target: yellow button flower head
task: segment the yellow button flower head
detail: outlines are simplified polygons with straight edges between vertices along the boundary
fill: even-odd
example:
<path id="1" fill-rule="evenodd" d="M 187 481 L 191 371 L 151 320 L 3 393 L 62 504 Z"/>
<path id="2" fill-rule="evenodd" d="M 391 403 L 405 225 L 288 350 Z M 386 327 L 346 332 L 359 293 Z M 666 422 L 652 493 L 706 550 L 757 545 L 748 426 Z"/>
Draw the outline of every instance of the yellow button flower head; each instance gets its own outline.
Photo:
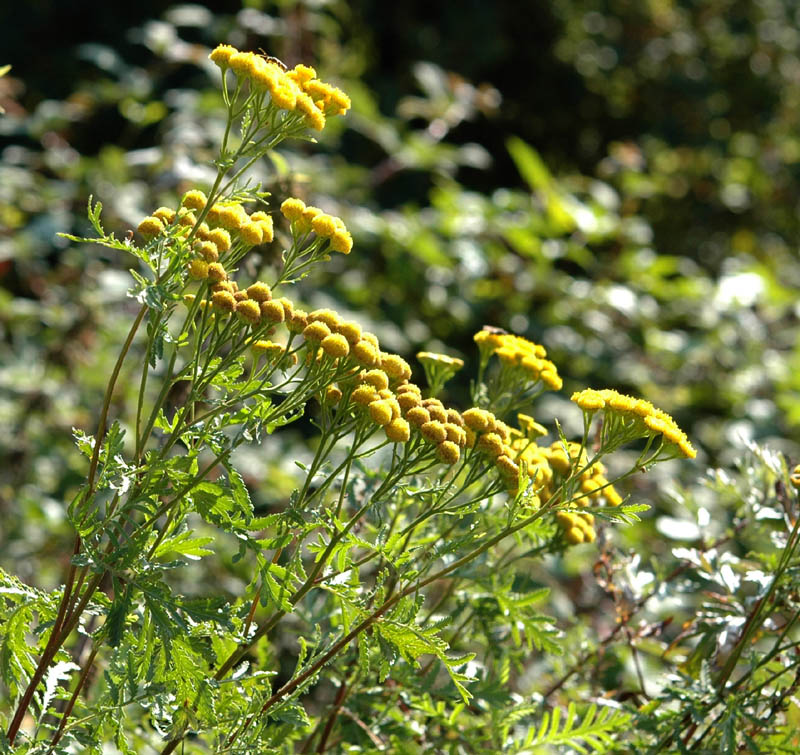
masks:
<path id="1" fill-rule="evenodd" d="M 404 412 L 408 410 L 421 405 L 421 400 L 419 396 L 411 391 L 401 392 L 397 394 L 397 400 L 399 404 Z"/>
<path id="2" fill-rule="evenodd" d="M 373 369 L 359 375 L 359 382 L 370 385 L 378 391 L 388 389 L 389 383 L 389 379 L 386 373 L 379 369 Z"/>
<path id="3" fill-rule="evenodd" d="M 341 318 L 336 311 L 328 308 L 322 308 L 313 311 L 309 316 L 309 322 L 324 322 L 331 330 L 335 330 L 342 322 Z"/>
<path id="4" fill-rule="evenodd" d="M 249 221 L 242 224 L 239 229 L 240 236 L 246 245 L 250 246 L 254 246 L 262 243 L 263 239 L 263 233 L 262 228 L 259 223 Z"/>
<path id="5" fill-rule="evenodd" d="M 277 324 L 285 321 L 286 317 L 284 306 L 280 301 L 274 300 L 270 301 L 261 301 L 259 305 L 262 317 L 269 321 Z"/>
<path id="6" fill-rule="evenodd" d="M 349 231 L 340 228 L 332 235 L 330 242 L 330 247 L 332 251 L 347 255 L 352 251 L 353 245 L 353 241 L 352 236 Z"/>
<path id="7" fill-rule="evenodd" d="M 316 78 L 317 74 L 314 68 L 303 64 L 297 64 L 292 70 L 288 71 L 286 75 L 302 87 L 311 80 Z"/>
<path id="8" fill-rule="evenodd" d="M 398 355 L 385 353 L 381 353 L 381 368 L 391 379 L 398 380 L 408 380 L 411 376 L 411 369 L 407 362 Z"/>
<path id="9" fill-rule="evenodd" d="M 363 366 L 370 367 L 374 366 L 380 363 L 380 359 L 379 352 L 371 342 L 361 339 L 354 346 L 352 352 L 356 361 Z"/>
<path id="10" fill-rule="evenodd" d="M 407 421 L 416 427 L 420 428 L 426 423 L 431 421 L 430 415 L 425 408 L 420 406 L 421 407 L 413 407 L 405 412 L 405 417 Z"/>
<path id="11" fill-rule="evenodd" d="M 476 432 L 484 432 L 490 429 L 494 425 L 493 418 L 490 412 L 479 408 L 471 408 L 462 413 L 463 420 L 467 427 Z"/>
<path id="12" fill-rule="evenodd" d="M 800 465 L 796 465 L 792 471 L 789 478 L 790 484 L 796 489 L 800 489 Z"/>
<path id="13" fill-rule="evenodd" d="M 227 279 L 227 274 L 223 266 L 218 262 L 209 264 L 208 269 L 208 278 L 215 282 L 220 282 Z"/>
<path id="14" fill-rule="evenodd" d="M 323 213 L 313 218 L 311 224 L 312 230 L 319 236 L 325 238 L 331 238 L 336 232 L 338 227 L 333 216 Z"/>
<path id="15" fill-rule="evenodd" d="M 229 66 L 237 76 L 244 77 L 248 76 L 250 71 L 253 54 L 249 52 L 243 52 L 237 51 L 231 54 L 227 62 Z"/>
<path id="16" fill-rule="evenodd" d="M 209 272 L 209 265 L 203 260 L 195 258 L 190 261 L 188 267 L 191 277 L 199 280 L 208 278 Z"/>
<path id="17" fill-rule="evenodd" d="M 156 237 L 165 230 L 164 225 L 158 217 L 152 216 L 147 216 L 138 224 L 138 230 L 141 235 L 148 239 Z"/>
<path id="18" fill-rule="evenodd" d="M 329 385 L 326 390 L 324 395 L 325 397 L 325 401 L 332 404 L 337 404 L 341 399 L 343 395 L 341 390 L 338 386 L 334 385 Z"/>
<path id="19" fill-rule="evenodd" d="M 206 195 L 201 190 L 191 190 L 185 194 L 181 202 L 181 205 L 190 209 L 197 210 L 201 210 L 205 208 L 207 201 Z"/>
<path id="20" fill-rule="evenodd" d="M 449 440 L 445 440 L 437 445 L 436 453 L 438 458 L 444 463 L 452 466 L 458 462 L 460 457 L 460 451 L 459 446 Z"/>
<path id="21" fill-rule="evenodd" d="M 324 352 L 330 356 L 336 358 L 344 358 L 348 356 L 350 349 L 346 338 L 338 333 L 334 333 L 324 338 L 321 342 L 321 346 Z"/>
<path id="22" fill-rule="evenodd" d="M 381 399 L 378 393 L 371 385 L 361 385 L 355 389 L 351 395 L 351 398 L 353 402 L 362 406 L 366 406 Z"/>
<path id="23" fill-rule="evenodd" d="M 488 455 L 495 458 L 501 455 L 505 449 L 502 439 L 497 433 L 491 432 L 480 436 L 477 443 L 477 448 Z"/>
<path id="24" fill-rule="evenodd" d="M 239 52 L 236 48 L 230 45 L 220 44 L 212 51 L 209 57 L 216 65 L 223 69 L 228 67 L 232 56 Z"/>
<path id="25" fill-rule="evenodd" d="M 230 313 L 235 310 L 237 303 L 233 295 L 227 291 L 217 291 L 212 294 L 212 302 L 214 307 L 224 312 Z"/>
<path id="26" fill-rule="evenodd" d="M 324 322 L 318 321 L 309 324 L 302 332 L 303 337 L 308 341 L 315 342 L 320 342 L 332 333 L 330 329 Z"/>
<path id="27" fill-rule="evenodd" d="M 154 211 L 152 216 L 157 218 L 162 221 L 164 225 L 168 225 L 172 223 L 176 216 L 176 212 L 170 208 L 164 207 L 160 207 L 155 211 Z"/>
<path id="28" fill-rule="evenodd" d="M 405 419 L 398 417 L 385 426 L 384 430 L 388 440 L 395 442 L 399 442 L 404 443 L 408 441 L 410 437 L 410 425 Z"/>
<path id="29" fill-rule="evenodd" d="M 248 297 L 258 302 L 270 301 L 272 298 L 272 294 L 269 285 L 261 281 L 257 281 L 249 286 L 247 289 Z"/>
<path id="30" fill-rule="evenodd" d="M 227 252 L 231 247 L 231 240 L 230 235 L 227 230 L 220 228 L 212 230 L 208 233 L 207 239 L 216 245 L 217 249 L 222 253 Z"/>
<path id="31" fill-rule="evenodd" d="M 294 222 L 298 220 L 302 217 L 306 207 L 305 203 L 301 199 L 295 198 L 287 198 L 281 205 L 280 209 L 282 214 L 291 222 Z"/>
<path id="32" fill-rule="evenodd" d="M 539 437 L 546 436 L 548 433 L 547 429 L 542 425 L 536 422 L 532 416 L 520 413 L 517 416 L 520 429 L 529 440 L 533 440 Z"/>
<path id="33" fill-rule="evenodd" d="M 444 442 L 447 438 L 447 433 L 443 423 L 435 420 L 431 420 L 426 422 L 420 427 L 420 431 L 424 438 L 432 443 L 437 444 Z M 407 419 L 411 421 L 409 416 L 407 414 Z"/>
<path id="34" fill-rule="evenodd" d="M 244 321 L 255 326 L 260 322 L 261 314 L 258 303 L 248 299 L 242 301 L 238 301 L 236 307 L 236 314 Z"/>
<path id="35" fill-rule="evenodd" d="M 360 341 L 362 332 L 360 324 L 350 321 L 340 323 L 335 327 L 336 331 L 345 337 L 352 347 Z"/>
<path id="36" fill-rule="evenodd" d="M 270 215 L 262 211 L 258 211 L 251 214 L 250 218 L 251 222 L 257 223 L 260 227 L 262 232 L 262 243 L 268 243 L 272 241 L 274 237 L 273 219 Z"/>
<path id="37" fill-rule="evenodd" d="M 207 240 L 198 242 L 194 246 L 196 253 L 206 261 L 210 263 L 215 262 L 219 259 L 219 253 L 217 247 L 213 242 Z"/>
<path id="38" fill-rule="evenodd" d="M 297 95 L 295 90 L 286 83 L 280 84 L 270 91 L 272 100 L 276 107 L 283 110 L 292 111 L 295 109 Z"/>
<path id="39" fill-rule="evenodd" d="M 240 230 L 245 223 L 249 223 L 249 217 L 240 204 L 232 204 L 228 205 L 224 205 L 219 211 L 218 223 L 228 230 L 235 231 Z"/>
<path id="40" fill-rule="evenodd" d="M 393 415 L 391 406 L 388 401 L 380 399 L 376 401 L 371 402 L 368 407 L 370 418 L 377 424 L 383 426 L 387 425 L 392 421 Z"/>

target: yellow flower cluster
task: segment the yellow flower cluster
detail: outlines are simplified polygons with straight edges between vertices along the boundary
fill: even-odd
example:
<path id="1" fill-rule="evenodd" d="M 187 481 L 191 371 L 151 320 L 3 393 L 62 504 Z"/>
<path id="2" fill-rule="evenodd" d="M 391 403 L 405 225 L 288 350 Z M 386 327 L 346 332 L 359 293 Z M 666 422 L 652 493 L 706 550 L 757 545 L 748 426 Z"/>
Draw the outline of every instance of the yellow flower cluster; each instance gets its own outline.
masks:
<path id="1" fill-rule="evenodd" d="M 554 363 L 546 359 L 546 351 L 544 347 L 517 335 L 498 332 L 494 329 L 484 329 L 475 334 L 474 339 L 479 348 L 482 360 L 487 361 L 492 355 L 497 356 L 503 366 L 533 382 L 540 381 L 550 390 L 560 390 L 563 383 Z"/>
<path id="2" fill-rule="evenodd" d="M 351 105 L 349 97 L 340 89 L 318 79 L 314 68 L 300 64 L 287 71 L 274 60 L 257 53 L 241 51 L 229 45 L 220 45 L 211 52 L 209 58 L 224 71 L 231 69 L 241 81 L 248 80 L 253 91 L 268 93 L 273 104 L 279 109 L 300 115 L 307 126 L 319 131 L 325 127 L 326 117 L 346 114 Z"/>
<path id="3" fill-rule="evenodd" d="M 353 239 L 341 218 L 324 213 L 321 209 L 313 206 L 307 206 L 303 200 L 296 198 L 288 198 L 281 204 L 281 212 L 290 222 L 294 233 L 298 235 L 304 235 L 313 231 L 319 238 L 329 242 L 331 251 L 349 254 L 353 246 Z"/>
<path id="4" fill-rule="evenodd" d="M 594 518 L 589 512 L 571 512 L 561 511 L 556 514 L 556 519 L 558 524 L 564 532 L 564 537 L 567 543 L 574 545 L 580 544 L 586 542 L 590 543 L 595 541 L 596 537 L 596 533 L 593 526 Z"/>
<path id="5" fill-rule="evenodd" d="M 603 410 L 607 419 L 614 418 L 622 421 L 626 428 L 640 431 L 641 437 L 662 435 L 664 442 L 674 445 L 685 458 L 696 458 L 696 451 L 685 434 L 678 426 L 670 415 L 654 406 L 648 401 L 631 397 L 610 389 L 600 390 L 586 389 L 572 395 L 571 400 L 588 414 Z"/>
<path id="6" fill-rule="evenodd" d="M 138 231 L 148 240 L 165 233 L 168 227 L 175 226 L 182 235 L 188 235 L 195 228 L 193 248 L 196 256 L 188 262 L 190 275 L 196 279 L 209 279 L 213 282 L 227 281 L 227 274 L 219 259 L 236 246 L 242 250 L 259 244 L 271 242 L 274 236 L 272 216 L 260 210 L 249 214 L 240 203 L 217 203 L 208 208 L 204 221 L 198 224 L 197 213 L 202 213 L 207 205 L 207 196 L 201 190 L 191 190 L 185 194 L 177 211 L 166 207 L 160 207 L 152 215 L 145 218 L 138 224 Z"/>

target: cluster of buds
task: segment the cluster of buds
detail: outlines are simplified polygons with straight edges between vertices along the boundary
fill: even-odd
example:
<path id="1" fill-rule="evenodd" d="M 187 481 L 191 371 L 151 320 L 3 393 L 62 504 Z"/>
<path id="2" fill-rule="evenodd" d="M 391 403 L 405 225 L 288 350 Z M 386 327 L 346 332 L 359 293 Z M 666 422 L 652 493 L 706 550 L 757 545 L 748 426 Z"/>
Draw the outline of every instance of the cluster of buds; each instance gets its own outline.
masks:
<path id="1" fill-rule="evenodd" d="M 627 442 L 636 438 L 662 436 L 663 442 L 674 447 L 679 454 L 687 458 L 696 458 L 696 451 L 685 434 L 669 414 L 655 407 L 648 401 L 631 397 L 610 389 L 600 390 L 586 389 L 572 395 L 571 400 L 578 405 L 589 419 L 597 412 L 602 411 L 604 415 L 603 434 L 609 437 L 614 436 Z"/>
<path id="2" fill-rule="evenodd" d="M 474 339 L 480 350 L 482 364 L 486 364 L 492 356 L 496 356 L 500 362 L 502 370 L 506 372 L 509 378 L 516 378 L 525 383 L 536 383 L 540 381 L 549 390 L 560 390 L 563 383 L 554 363 L 546 359 L 546 351 L 544 347 L 517 335 L 498 332 L 494 329 L 484 329 L 475 334 Z"/>
<path id="3" fill-rule="evenodd" d="M 321 240 L 328 243 L 330 251 L 349 254 L 353 246 L 353 239 L 341 218 L 324 213 L 321 209 L 313 206 L 308 206 L 299 198 L 288 198 L 281 204 L 281 212 L 290 222 L 293 234 L 297 237 L 303 237 L 312 232 Z"/>
<path id="4" fill-rule="evenodd" d="M 219 45 L 208 57 L 225 72 L 231 69 L 240 84 L 248 81 L 252 94 L 268 94 L 275 108 L 300 117 L 307 127 L 320 131 L 325 127 L 327 117 L 346 114 L 351 105 L 349 97 L 340 89 L 318 79 L 315 69 L 301 64 L 288 71 L 278 60 L 256 53 L 238 50 L 231 45 Z"/>

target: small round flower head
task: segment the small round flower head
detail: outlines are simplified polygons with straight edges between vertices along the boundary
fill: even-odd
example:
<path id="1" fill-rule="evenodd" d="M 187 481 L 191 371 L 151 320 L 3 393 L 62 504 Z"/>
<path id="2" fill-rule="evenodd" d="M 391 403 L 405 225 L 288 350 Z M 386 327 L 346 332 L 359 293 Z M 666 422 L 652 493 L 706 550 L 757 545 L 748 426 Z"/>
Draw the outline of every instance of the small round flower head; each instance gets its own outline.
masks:
<path id="1" fill-rule="evenodd" d="M 502 454 L 496 458 L 495 463 L 496 467 L 504 478 L 511 480 L 517 479 L 519 474 L 519 467 L 507 454 Z"/>
<path id="2" fill-rule="evenodd" d="M 187 228 L 191 228 L 195 226 L 197 222 L 196 216 L 192 212 L 185 208 L 180 208 L 177 214 L 177 221 L 180 226 Z"/>
<path id="3" fill-rule="evenodd" d="M 326 402 L 332 404 L 337 404 L 341 399 L 343 395 L 341 390 L 338 386 L 334 385 L 329 385 L 326 390 L 324 396 Z"/>
<path id="4" fill-rule="evenodd" d="M 586 540 L 584 532 L 580 527 L 574 526 L 565 531 L 564 537 L 567 542 L 572 545 L 582 544 Z"/>
<path id="5" fill-rule="evenodd" d="M 216 225 L 220 224 L 220 217 L 222 212 L 224 208 L 224 205 L 216 203 L 207 209 L 206 219 L 209 224 Z"/>
<path id="6" fill-rule="evenodd" d="M 320 132 L 325 128 L 326 120 L 324 113 L 314 105 L 313 101 L 306 95 L 302 95 L 302 97 L 307 98 L 310 103 L 311 101 L 311 106 L 304 111 L 304 121 L 306 126 Z"/>
<path id="7" fill-rule="evenodd" d="M 332 330 L 336 330 L 342 321 L 338 313 L 331 309 L 324 308 L 313 311 L 309 316 L 309 322 L 323 322 Z"/>
<path id="8" fill-rule="evenodd" d="M 231 245 L 231 240 L 230 235 L 227 230 L 220 228 L 216 228 L 216 229 L 209 231 L 207 235 L 207 240 L 215 244 L 219 252 L 224 253 L 230 249 Z"/>
<path id="9" fill-rule="evenodd" d="M 235 282 L 228 280 L 225 280 L 215 283 L 211 286 L 211 291 L 214 292 L 223 290 L 227 291 L 233 295 L 237 292 L 237 288 Z"/>
<path id="10" fill-rule="evenodd" d="M 378 351 L 372 343 L 362 338 L 354 346 L 352 350 L 353 356 L 358 363 L 364 366 L 371 367 L 379 364 L 380 360 Z"/>
<path id="11" fill-rule="evenodd" d="M 381 353 L 381 368 L 391 379 L 398 380 L 408 380 L 411 376 L 411 369 L 407 362 L 398 355 L 386 353 Z"/>
<path id="12" fill-rule="evenodd" d="M 278 87 L 279 83 L 279 72 L 274 65 L 269 64 L 261 58 L 257 58 L 259 62 L 255 64 L 251 77 L 254 86 L 260 91 L 272 91 Z"/>
<path id="13" fill-rule="evenodd" d="M 197 258 L 190 260 L 188 267 L 189 271 L 192 278 L 200 280 L 205 279 L 209 277 L 209 265 L 204 260 Z"/>
<path id="14" fill-rule="evenodd" d="M 198 240 L 205 241 L 209 240 L 210 229 L 207 223 L 203 222 L 196 227 L 195 234 L 195 238 Z"/>
<path id="15" fill-rule="evenodd" d="M 237 304 L 233 294 L 227 291 L 217 291 L 212 294 L 212 303 L 215 308 L 221 311 L 229 313 L 233 312 L 236 308 Z"/>
<path id="16" fill-rule="evenodd" d="M 301 199 L 295 198 L 287 198 L 281 205 L 280 209 L 282 214 L 291 222 L 295 222 L 301 218 L 306 207 L 305 203 Z"/>
<path id="17" fill-rule="evenodd" d="M 406 420 L 400 417 L 395 418 L 388 424 L 384 428 L 387 439 L 393 442 L 399 442 L 404 443 L 408 441 L 410 437 L 410 425 Z"/>
<path id="18" fill-rule="evenodd" d="M 460 413 L 455 409 L 449 408 L 451 409 L 447 409 L 447 421 L 452 423 L 462 428 L 466 425 Z"/>
<path id="19" fill-rule="evenodd" d="M 420 431 L 424 438 L 429 441 L 436 444 L 443 442 L 447 439 L 447 433 L 442 422 L 431 420 L 420 426 Z M 407 414 L 407 419 L 409 419 Z"/>
<path id="20" fill-rule="evenodd" d="M 263 239 L 263 231 L 260 223 L 246 222 L 239 227 L 239 233 L 242 240 L 247 246 L 254 246 L 262 243 Z"/>
<path id="21" fill-rule="evenodd" d="M 316 342 L 318 343 L 331 334 L 330 328 L 323 322 L 312 322 L 302 331 L 302 335 L 307 341 Z"/>
<path id="22" fill-rule="evenodd" d="M 790 484 L 796 489 L 800 489 L 800 465 L 796 465 L 792 471 L 789 478 Z"/>
<path id="23" fill-rule="evenodd" d="M 261 314 L 258 303 L 248 299 L 237 302 L 236 309 L 237 315 L 244 321 L 255 326 L 260 322 Z"/>
<path id="24" fill-rule="evenodd" d="M 140 234 L 146 238 L 153 238 L 164 232 L 164 224 L 158 217 L 152 216 L 147 216 L 139 224 L 137 229 Z"/>
<path id="25" fill-rule="evenodd" d="M 333 333 L 321 340 L 321 346 L 324 352 L 330 356 L 336 358 L 344 358 L 348 356 L 350 349 L 347 340 L 341 335 L 337 333 Z"/>
<path id="26" fill-rule="evenodd" d="M 251 222 L 258 224 L 262 232 L 262 243 L 268 243 L 272 241 L 274 237 L 273 218 L 265 212 L 261 211 L 258 211 L 251 214 L 250 218 Z"/>
<path id="27" fill-rule="evenodd" d="M 305 92 L 316 102 L 323 101 L 332 94 L 333 88 L 331 85 L 317 79 L 313 79 L 306 82 L 302 85 Z"/>
<path id="28" fill-rule="evenodd" d="M 462 417 L 465 424 L 468 428 L 477 433 L 487 431 L 492 425 L 491 418 L 488 411 L 478 408 L 470 408 L 463 413 Z"/>
<path id="29" fill-rule="evenodd" d="M 361 339 L 361 327 L 357 323 L 349 321 L 341 322 L 335 327 L 336 332 L 340 333 L 347 339 L 351 346 L 356 344 Z"/>
<path id="30" fill-rule="evenodd" d="M 319 215 L 323 214 L 322 210 L 315 206 L 309 205 L 304 208 L 300 217 L 295 221 L 298 231 L 302 233 L 307 233 L 311 231 L 313 219 Z"/>
<path id="31" fill-rule="evenodd" d="M 292 87 L 288 86 L 288 81 L 286 86 L 277 86 L 270 91 L 271 98 L 276 107 L 289 111 L 293 111 L 296 104 L 296 92 Z"/>
<path id="32" fill-rule="evenodd" d="M 305 311 L 298 309 L 293 311 L 287 322 L 288 330 L 293 333 L 301 333 L 308 326 L 308 316 Z"/>
<path id="33" fill-rule="evenodd" d="M 351 395 L 351 400 L 355 403 L 363 406 L 367 406 L 376 401 L 381 400 L 376 390 L 371 385 L 361 385 L 355 389 Z"/>
<path id="34" fill-rule="evenodd" d="M 246 291 L 234 291 L 234 297 L 237 302 L 248 300 L 249 298 Z"/>
<path id="35" fill-rule="evenodd" d="M 436 420 L 443 423 L 447 422 L 447 413 L 445 409 L 440 405 L 431 405 L 426 407 L 427 408 L 432 419 Z"/>
<path id="36" fill-rule="evenodd" d="M 237 204 L 223 206 L 219 213 L 218 223 L 228 230 L 235 231 L 240 230 L 245 223 L 249 222 L 249 218 L 241 205 Z"/>
<path id="37" fill-rule="evenodd" d="M 284 322 L 286 317 L 286 314 L 282 304 L 278 301 L 273 300 L 271 301 L 261 301 L 259 305 L 261 314 L 264 319 L 276 324 Z"/>
<path id="38" fill-rule="evenodd" d="M 269 285 L 261 281 L 257 281 L 249 286 L 247 289 L 248 296 L 255 301 L 260 302 L 270 301 L 272 298 L 272 294 Z"/>
<path id="39" fill-rule="evenodd" d="M 460 457 L 460 450 L 458 445 L 449 440 L 445 440 L 437 445 L 436 454 L 440 461 L 451 466 L 457 463 Z"/>
<path id="40" fill-rule="evenodd" d="M 248 75 L 250 68 L 252 53 L 236 51 L 228 58 L 228 64 L 237 76 L 241 76 L 243 77 Z"/>
<path id="41" fill-rule="evenodd" d="M 502 454 L 504 450 L 504 445 L 501 437 L 496 433 L 490 433 L 482 434 L 477 443 L 477 448 L 488 455 L 496 458 Z"/>
<path id="42" fill-rule="evenodd" d="M 317 74 L 314 68 L 303 64 L 298 64 L 291 70 L 287 72 L 287 76 L 295 81 L 296 83 L 302 87 L 311 80 L 316 78 Z"/>
<path id="43" fill-rule="evenodd" d="M 332 251 L 344 254 L 348 254 L 352 251 L 353 245 L 353 240 L 349 231 L 339 228 L 333 235 L 330 240 L 330 247 Z"/>
<path id="44" fill-rule="evenodd" d="M 217 247 L 213 242 L 205 240 L 197 242 L 194 246 L 196 253 L 206 261 L 210 263 L 215 262 L 219 259 L 219 253 Z"/>
<path id="45" fill-rule="evenodd" d="M 166 207 L 160 207 L 155 211 L 154 211 L 152 216 L 157 218 L 162 221 L 163 225 L 168 225 L 172 223 L 176 216 L 176 212 L 170 208 Z"/>
<path id="46" fill-rule="evenodd" d="M 218 282 L 223 281 L 227 279 L 227 274 L 223 266 L 219 262 L 215 262 L 208 265 L 208 278 L 213 281 Z"/>
<path id="47" fill-rule="evenodd" d="M 212 51 L 209 57 L 216 65 L 223 69 L 228 67 L 231 57 L 239 51 L 236 48 L 230 45 L 220 44 Z"/>
<path id="48" fill-rule="evenodd" d="M 338 228 L 333 216 L 323 213 L 313 218 L 311 222 L 312 230 L 319 236 L 325 238 L 330 238 L 335 234 Z"/>
<path id="49" fill-rule="evenodd" d="M 275 301 L 277 301 L 281 304 L 284 310 L 286 320 L 291 319 L 294 312 L 294 306 L 292 301 L 285 297 L 281 297 Z"/>
<path id="50" fill-rule="evenodd" d="M 370 402 L 368 407 L 370 418 L 377 424 L 383 426 L 387 425 L 391 422 L 393 417 L 391 407 L 388 401 L 382 400 Z"/>
<path id="51" fill-rule="evenodd" d="M 197 210 L 201 210 L 205 208 L 207 201 L 206 195 L 201 190 L 191 190 L 185 194 L 181 202 L 181 205 L 190 209 Z"/>
<path id="52" fill-rule="evenodd" d="M 336 87 L 332 87 L 330 93 L 326 98 L 325 107 L 325 112 L 331 115 L 343 115 L 351 108 L 351 101 L 348 95 L 340 89 Z"/>
<path id="53" fill-rule="evenodd" d="M 445 422 L 444 426 L 447 433 L 447 439 L 462 447 L 466 444 L 466 434 L 464 429 L 450 422 Z"/>
<path id="54" fill-rule="evenodd" d="M 414 407 L 406 411 L 405 416 L 408 422 L 415 426 L 420 428 L 426 423 L 430 422 L 430 416 L 428 412 L 425 408 L 420 406 L 421 407 Z"/>
<path id="55" fill-rule="evenodd" d="M 397 393 L 397 400 L 401 408 L 405 412 L 416 407 L 421 406 L 421 401 L 418 395 L 410 391 Z"/>
<path id="56" fill-rule="evenodd" d="M 389 381 L 388 377 L 385 372 L 379 369 L 375 369 L 362 373 L 359 377 L 360 382 L 371 385 L 378 391 L 388 389 Z"/>
<path id="57" fill-rule="evenodd" d="M 368 341 L 370 343 L 378 350 L 380 349 L 379 341 L 376 335 L 370 332 L 362 332 L 362 340 Z"/>

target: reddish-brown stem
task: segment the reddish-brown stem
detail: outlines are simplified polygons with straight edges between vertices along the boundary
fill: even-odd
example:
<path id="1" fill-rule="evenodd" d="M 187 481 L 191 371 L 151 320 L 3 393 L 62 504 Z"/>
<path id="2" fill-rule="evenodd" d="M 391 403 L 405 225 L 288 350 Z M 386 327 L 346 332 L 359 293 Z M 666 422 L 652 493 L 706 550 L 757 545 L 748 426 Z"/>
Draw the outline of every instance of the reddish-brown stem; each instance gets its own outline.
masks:
<path id="1" fill-rule="evenodd" d="M 85 664 L 75 689 L 64 711 L 58 728 L 51 741 L 50 750 L 52 752 L 62 736 L 68 720 L 71 714 L 78 697 L 83 687 L 87 680 L 100 646 L 96 644 Z"/>

